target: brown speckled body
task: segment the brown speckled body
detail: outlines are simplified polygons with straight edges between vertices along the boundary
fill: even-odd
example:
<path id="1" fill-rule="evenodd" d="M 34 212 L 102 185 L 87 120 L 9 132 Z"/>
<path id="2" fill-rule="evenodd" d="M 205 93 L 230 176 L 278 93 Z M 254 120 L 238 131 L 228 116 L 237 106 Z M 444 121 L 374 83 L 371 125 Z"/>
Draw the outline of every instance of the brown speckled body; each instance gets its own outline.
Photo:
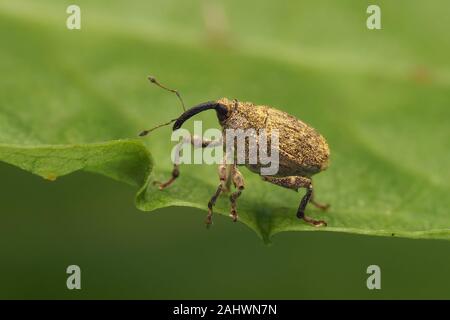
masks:
<path id="1" fill-rule="evenodd" d="M 287 113 L 268 106 L 258 105 L 248 102 L 239 102 L 230 100 L 226 98 L 221 98 L 218 102 L 226 106 L 228 110 L 227 118 L 221 121 L 225 136 L 225 129 L 254 129 L 257 131 L 260 129 L 265 129 L 269 141 L 272 130 L 278 130 L 279 142 L 279 171 L 275 176 L 281 177 L 290 176 L 300 176 L 309 177 L 327 168 L 330 153 L 328 145 L 325 139 L 313 128 L 309 126 L 295 117 Z M 252 165 L 246 164 L 249 169 L 256 173 L 260 172 L 261 164 Z"/>

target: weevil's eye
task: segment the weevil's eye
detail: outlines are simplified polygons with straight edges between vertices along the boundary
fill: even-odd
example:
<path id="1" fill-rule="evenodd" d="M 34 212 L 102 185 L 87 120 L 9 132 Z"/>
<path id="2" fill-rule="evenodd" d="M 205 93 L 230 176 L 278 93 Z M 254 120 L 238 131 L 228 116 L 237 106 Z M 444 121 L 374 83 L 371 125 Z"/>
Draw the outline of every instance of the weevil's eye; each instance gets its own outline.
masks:
<path id="1" fill-rule="evenodd" d="M 225 121 L 228 117 L 228 109 L 226 105 L 220 103 L 219 102 L 215 108 L 218 119 L 221 122 Z"/>

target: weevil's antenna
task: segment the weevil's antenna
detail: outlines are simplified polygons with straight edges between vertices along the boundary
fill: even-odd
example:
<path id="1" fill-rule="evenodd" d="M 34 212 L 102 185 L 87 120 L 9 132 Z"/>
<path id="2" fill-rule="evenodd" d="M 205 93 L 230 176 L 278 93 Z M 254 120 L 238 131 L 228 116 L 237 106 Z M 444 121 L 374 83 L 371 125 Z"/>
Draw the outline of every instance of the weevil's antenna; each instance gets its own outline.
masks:
<path id="1" fill-rule="evenodd" d="M 178 119 L 173 119 L 168 122 L 163 124 L 158 125 L 150 129 L 145 130 L 140 133 L 140 134 L 138 135 L 142 137 L 147 135 L 151 132 L 159 128 L 170 124 L 176 121 Z"/>
<path id="2" fill-rule="evenodd" d="M 156 78 L 150 75 L 149 77 L 148 75 L 148 80 L 152 83 L 160 87 L 161 88 L 171 92 L 175 93 L 176 95 L 180 101 L 182 105 L 183 111 L 186 111 L 185 105 L 183 100 L 181 97 L 181 96 L 177 90 L 171 89 L 163 85 L 156 80 Z"/>
<path id="3" fill-rule="evenodd" d="M 157 81 L 155 77 L 150 75 L 148 78 L 149 81 L 154 84 L 165 90 L 175 93 L 178 98 L 180 100 L 184 113 L 186 110 L 183 99 L 177 90 L 171 89 L 163 85 L 158 81 Z M 170 124 L 176 121 L 178 119 L 173 119 L 168 122 L 163 124 L 158 125 L 150 129 L 144 130 L 138 135 L 142 137 L 147 135 L 151 132 L 159 128 Z"/>

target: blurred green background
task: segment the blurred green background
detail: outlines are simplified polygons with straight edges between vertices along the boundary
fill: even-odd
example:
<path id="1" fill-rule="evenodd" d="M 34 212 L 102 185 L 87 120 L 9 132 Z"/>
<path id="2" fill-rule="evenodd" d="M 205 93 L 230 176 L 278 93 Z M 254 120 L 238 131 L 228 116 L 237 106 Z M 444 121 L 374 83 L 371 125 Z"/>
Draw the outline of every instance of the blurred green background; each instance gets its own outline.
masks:
<path id="1" fill-rule="evenodd" d="M 82 31 L 68 31 L 65 27 L 67 1 L 0 1 L 0 19 L 3 115 L 0 122 L 9 142 L 18 143 L 36 133 L 36 143 L 89 142 L 131 137 L 141 129 L 177 114 L 179 110 L 172 96 L 149 87 L 144 78 L 148 71 L 163 77 L 165 82 L 190 88 L 181 92 L 188 104 L 214 98 L 219 94 L 278 105 L 292 105 L 296 98 L 306 105 L 338 105 L 334 113 L 322 114 L 324 109 L 302 109 L 302 114 L 318 123 L 339 150 L 347 149 L 342 136 L 355 132 L 381 156 L 395 148 L 402 151 L 392 155 L 392 162 L 417 171 L 426 166 L 427 181 L 444 194 L 449 179 L 447 143 L 440 144 L 450 133 L 443 123 L 448 120 L 448 109 L 435 108 L 448 102 L 450 47 L 448 17 L 450 4 L 446 1 L 167 1 L 75 1 L 82 8 Z M 145 299 L 248 298 L 341 298 L 450 298 L 450 242 L 371 237 L 321 232 L 294 232 L 275 235 L 272 246 L 267 246 L 242 224 L 234 224 L 226 217 L 216 215 L 214 228 L 207 231 L 202 224 L 204 211 L 190 208 L 167 208 L 148 213 L 139 212 L 132 203 L 136 190 L 122 183 L 87 173 L 77 173 L 50 182 L 0 162 L 0 298 L 141 298 Z M 370 31 L 365 28 L 366 9 L 369 4 L 379 4 L 382 9 L 382 31 Z M 67 291 L 65 268 L 75 263 L 82 268 L 82 291 Z M 380 265 L 382 272 L 382 291 L 369 291 L 366 287 L 366 267 L 372 264 Z M 152 139 L 151 146 L 167 156 L 156 163 L 157 169 L 168 169 L 168 140 Z M 411 139 L 411 131 L 425 132 L 436 129 L 437 142 L 421 141 L 423 134 Z M 50 101 L 44 112 L 29 115 L 23 104 L 37 105 Z M 70 128 L 54 120 L 64 115 L 64 105 L 71 106 Z M 420 128 L 408 123 L 408 118 L 430 120 Z M 443 218 L 447 209 L 435 201 L 433 209 Z M 386 112 L 402 127 L 397 128 L 384 120 Z M 17 112 L 19 121 L 13 124 L 2 120 Z M 154 114 L 155 106 L 170 106 L 166 113 Z M 324 193 L 342 192 L 322 183 Z M 213 172 L 203 168 L 195 173 L 198 177 Z M 105 112 L 85 117 L 94 107 Z M 422 145 L 420 159 L 414 153 L 416 144 Z M 53 130 L 41 130 L 43 121 L 50 123 Z M 366 209 L 367 203 L 357 203 L 353 210 Z M 346 118 L 350 119 L 354 130 L 346 131 Z M 403 188 L 409 182 L 391 179 Z M 217 76 L 226 86 L 222 87 L 214 80 Z M 340 175 L 337 168 L 327 176 Z M 143 101 L 148 103 L 148 109 L 142 110 Z M 413 191 L 420 190 L 414 179 Z"/>
<path id="2" fill-rule="evenodd" d="M 49 182 L 1 163 L 0 174 L 2 178 L 0 298 L 52 298 L 221 299 L 345 299 L 349 298 L 376 299 L 383 298 L 450 299 L 450 271 L 449 241 L 397 239 L 318 232 L 295 232 L 276 235 L 271 246 L 267 246 L 242 224 L 235 224 L 227 217 L 217 215 L 214 228 L 206 230 L 202 224 L 204 211 L 186 208 L 169 208 L 146 214 L 135 209 L 132 201 L 134 190 L 123 184 L 86 173 L 77 173 L 53 182 Z M 382 273 L 382 289 L 369 291 L 366 287 L 366 267 L 372 264 L 380 265 Z M 82 271 L 81 290 L 69 291 L 66 287 L 66 267 L 72 264 L 78 264 Z"/>

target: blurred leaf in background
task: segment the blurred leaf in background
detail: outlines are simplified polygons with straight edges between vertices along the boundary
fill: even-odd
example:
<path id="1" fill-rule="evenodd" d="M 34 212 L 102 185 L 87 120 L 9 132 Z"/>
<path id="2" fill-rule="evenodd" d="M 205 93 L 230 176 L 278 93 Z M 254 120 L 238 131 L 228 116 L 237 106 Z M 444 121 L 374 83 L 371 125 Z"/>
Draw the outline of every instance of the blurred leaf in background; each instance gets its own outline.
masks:
<path id="1" fill-rule="evenodd" d="M 170 175 L 170 128 L 162 129 L 144 140 L 134 139 L 140 130 L 176 117 L 181 111 L 175 97 L 148 85 L 146 77 L 150 72 L 168 85 L 179 89 L 189 105 L 225 96 L 272 106 L 293 114 L 319 130 L 328 140 L 332 154 L 331 167 L 315 179 L 318 200 L 333 204 L 329 212 L 323 214 L 309 207 L 310 215 L 326 219 L 330 225 L 325 229 L 314 229 L 295 218 L 295 210 L 302 195 L 261 182 L 259 177 L 245 170 L 246 189 L 238 204 L 240 219 L 266 241 L 277 232 L 291 230 L 315 230 L 340 231 L 364 234 L 446 239 L 450 237 L 449 193 L 450 170 L 449 135 L 450 40 L 445 30 L 449 29 L 446 17 L 450 4 L 445 1 L 377 1 L 382 10 L 382 30 L 367 30 L 367 1 L 244 1 L 77 1 L 82 13 L 81 30 L 68 30 L 65 24 L 68 1 L 2 1 L 0 5 L 0 29 L 2 44 L 0 55 L 0 159 L 51 180 L 76 170 L 85 169 L 140 187 L 136 203 L 139 209 L 150 210 L 173 205 L 191 206 L 203 209 L 217 185 L 216 166 L 182 166 L 179 180 L 169 189 L 159 193 L 148 181 L 165 179 Z M 212 113 L 199 116 L 205 127 L 218 125 Z M 217 212 L 228 215 L 228 200 L 224 198 L 218 201 Z M 202 217 L 195 217 L 201 233 Z M 219 220 L 214 229 L 221 229 L 224 220 Z M 9 184 L 2 178 L 4 189 Z"/>

